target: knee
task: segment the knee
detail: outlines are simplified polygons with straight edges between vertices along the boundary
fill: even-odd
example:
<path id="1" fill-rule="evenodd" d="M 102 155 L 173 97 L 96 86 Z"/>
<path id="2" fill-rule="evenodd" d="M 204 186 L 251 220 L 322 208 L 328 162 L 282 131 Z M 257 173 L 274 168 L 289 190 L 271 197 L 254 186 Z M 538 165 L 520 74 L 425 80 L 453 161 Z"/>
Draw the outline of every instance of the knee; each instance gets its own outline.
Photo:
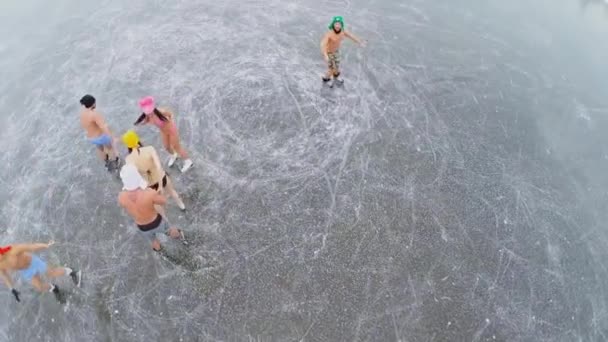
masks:
<path id="1" fill-rule="evenodd" d="M 50 290 L 50 285 L 45 283 L 42 283 L 32 282 L 32 284 L 36 291 L 42 293 L 46 292 Z"/>
<path id="2" fill-rule="evenodd" d="M 179 136 L 172 136 L 169 141 L 170 145 L 174 146 L 175 147 L 180 147 L 180 143 Z"/>

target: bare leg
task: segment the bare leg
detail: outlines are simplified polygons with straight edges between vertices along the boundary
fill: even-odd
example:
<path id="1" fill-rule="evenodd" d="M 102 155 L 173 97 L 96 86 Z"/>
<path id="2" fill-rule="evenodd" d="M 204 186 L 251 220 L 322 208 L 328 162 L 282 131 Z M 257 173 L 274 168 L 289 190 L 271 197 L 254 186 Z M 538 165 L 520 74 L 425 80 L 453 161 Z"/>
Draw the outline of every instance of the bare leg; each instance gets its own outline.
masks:
<path id="1" fill-rule="evenodd" d="M 41 279 L 39 275 L 35 275 L 32 279 L 31 284 L 32 282 L 33 287 L 39 292 L 47 292 L 51 289 L 51 285 L 47 283 L 46 283 Z"/>
<path id="2" fill-rule="evenodd" d="M 167 178 L 167 184 L 165 189 L 169 194 L 175 201 L 180 209 L 185 210 L 185 206 L 182 200 L 179 195 L 176 191 L 173 185 L 172 181 L 168 176 Z"/>
<path id="3" fill-rule="evenodd" d="M 56 267 L 54 268 L 49 268 L 46 273 L 47 277 L 51 278 L 55 278 L 68 275 L 68 270 L 67 272 L 66 268 L 60 267 Z"/>
<path id="4" fill-rule="evenodd" d="M 161 132 L 161 137 L 163 145 L 168 153 L 171 154 L 175 153 L 174 152 L 170 142 L 170 135 Z"/>
<path id="5" fill-rule="evenodd" d="M 182 159 L 188 159 L 188 155 L 184 148 L 182 147 L 180 141 L 179 136 L 177 133 L 169 136 L 171 147 L 172 147 L 174 151 L 178 153 Z"/>
<path id="6" fill-rule="evenodd" d="M 192 167 L 193 163 L 191 159 L 189 157 L 186 151 L 181 145 L 178 133 L 175 130 L 174 134 L 170 134 L 170 141 L 171 145 L 175 151 L 179 154 L 182 159 L 184 159 L 184 163 L 181 169 L 181 172 L 185 172 Z"/>
<path id="7" fill-rule="evenodd" d="M 333 71 L 333 76 L 336 78 L 338 78 L 340 74 L 340 70 L 338 68 L 334 68 Z"/>
<path id="8" fill-rule="evenodd" d="M 98 147 L 97 150 L 98 157 L 104 162 L 108 160 L 108 155 L 103 147 Z"/>
<path id="9" fill-rule="evenodd" d="M 109 155 L 109 159 L 111 160 L 115 160 L 118 155 L 118 154 L 116 151 L 114 143 L 115 143 L 114 138 L 112 138 L 112 142 L 110 145 L 104 146 L 105 153 Z"/>

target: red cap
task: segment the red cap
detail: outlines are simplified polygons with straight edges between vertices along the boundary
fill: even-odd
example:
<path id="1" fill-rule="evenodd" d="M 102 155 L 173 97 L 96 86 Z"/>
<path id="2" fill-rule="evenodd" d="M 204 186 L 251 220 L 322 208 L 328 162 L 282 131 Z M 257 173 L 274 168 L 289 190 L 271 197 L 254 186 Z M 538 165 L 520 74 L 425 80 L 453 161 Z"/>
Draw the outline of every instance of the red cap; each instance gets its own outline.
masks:
<path id="1" fill-rule="evenodd" d="M 6 247 L 0 247 L 0 255 L 3 255 L 8 252 L 12 249 L 12 246 L 8 246 Z"/>

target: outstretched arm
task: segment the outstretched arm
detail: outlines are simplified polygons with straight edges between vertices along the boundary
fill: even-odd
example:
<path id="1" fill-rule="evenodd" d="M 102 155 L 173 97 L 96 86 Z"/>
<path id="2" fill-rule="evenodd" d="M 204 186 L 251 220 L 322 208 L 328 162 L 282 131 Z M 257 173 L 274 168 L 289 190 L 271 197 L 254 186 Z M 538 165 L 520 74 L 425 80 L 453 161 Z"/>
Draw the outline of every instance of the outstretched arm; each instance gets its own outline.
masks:
<path id="1" fill-rule="evenodd" d="M 25 244 L 21 244 L 12 246 L 13 250 L 17 253 L 28 252 L 35 252 L 47 249 L 54 244 L 54 241 L 51 241 L 48 243 Z"/>
<path id="2" fill-rule="evenodd" d="M 365 45 L 363 41 L 358 38 L 358 37 L 353 34 L 352 34 L 347 31 L 344 32 L 344 33 L 346 37 L 352 40 L 358 44 L 358 45 L 363 46 Z"/>

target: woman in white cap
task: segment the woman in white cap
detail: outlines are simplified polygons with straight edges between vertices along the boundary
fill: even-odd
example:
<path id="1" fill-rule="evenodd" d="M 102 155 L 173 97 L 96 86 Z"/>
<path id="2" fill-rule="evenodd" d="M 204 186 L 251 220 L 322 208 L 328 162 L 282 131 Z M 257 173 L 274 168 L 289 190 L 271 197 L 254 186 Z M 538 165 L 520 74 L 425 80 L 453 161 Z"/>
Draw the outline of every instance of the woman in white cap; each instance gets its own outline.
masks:
<path id="1" fill-rule="evenodd" d="M 157 190 L 160 194 L 164 194 L 165 189 L 170 196 L 174 199 L 178 206 L 182 211 L 186 209 L 182 200 L 174 188 L 172 181 L 161 165 L 157 152 L 153 146 L 143 146 L 136 132 L 129 130 L 122 137 L 122 141 L 127 148 L 129 153 L 125 159 L 125 163 L 135 165 L 141 175 L 147 182 L 150 188 Z M 166 216 L 163 207 L 158 207 L 157 209 L 161 215 Z"/>
<path id="2" fill-rule="evenodd" d="M 165 148 L 171 155 L 167 166 L 172 167 L 179 155 L 184 161 L 181 172 L 185 172 L 192 167 L 193 163 L 185 150 L 181 145 L 177 127 L 173 120 L 173 113 L 166 109 L 157 109 L 154 98 L 150 96 L 140 99 L 139 104 L 140 108 L 143 112 L 135 123 L 135 125 L 150 123 L 158 127 L 160 131 L 163 144 Z"/>
<path id="3" fill-rule="evenodd" d="M 184 239 L 183 233 L 178 229 L 174 227 L 170 227 L 169 222 L 158 213 L 155 206 L 162 206 L 166 204 L 166 198 L 153 189 L 148 188 L 148 184 L 139 173 L 136 167 L 131 164 L 126 164 L 121 168 L 120 175 L 123 184 L 123 188 L 118 197 L 118 202 L 134 220 L 140 231 L 144 235 L 151 241 L 152 247 L 155 251 L 161 251 L 161 246 L 156 234 L 167 234 L 176 239 Z"/>

